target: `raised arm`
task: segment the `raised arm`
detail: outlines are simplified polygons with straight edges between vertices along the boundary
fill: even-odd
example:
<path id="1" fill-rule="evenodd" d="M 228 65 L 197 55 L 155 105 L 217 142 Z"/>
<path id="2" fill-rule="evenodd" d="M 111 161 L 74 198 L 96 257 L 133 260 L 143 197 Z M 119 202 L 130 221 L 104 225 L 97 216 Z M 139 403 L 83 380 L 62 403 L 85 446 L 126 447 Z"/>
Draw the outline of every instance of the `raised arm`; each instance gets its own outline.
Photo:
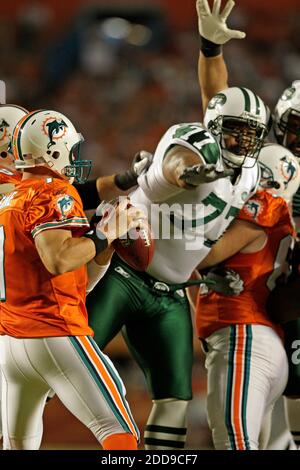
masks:
<path id="1" fill-rule="evenodd" d="M 201 92 L 203 112 L 204 113 L 211 98 L 222 90 L 228 88 L 228 74 L 222 51 L 222 45 L 234 38 L 241 39 L 245 37 L 245 33 L 240 31 L 230 30 L 227 26 L 226 21 L 236 3 L 232 0 L 228 0 L 222 12 L 220 12 L 221 0 L 214 0 L 212 11 L 210 8 L 207 0 L 196 0 L 196 6 L 198 17 L 198 25 L 201 42 L 201 48 L 198 63 L 198 76 Z"/>

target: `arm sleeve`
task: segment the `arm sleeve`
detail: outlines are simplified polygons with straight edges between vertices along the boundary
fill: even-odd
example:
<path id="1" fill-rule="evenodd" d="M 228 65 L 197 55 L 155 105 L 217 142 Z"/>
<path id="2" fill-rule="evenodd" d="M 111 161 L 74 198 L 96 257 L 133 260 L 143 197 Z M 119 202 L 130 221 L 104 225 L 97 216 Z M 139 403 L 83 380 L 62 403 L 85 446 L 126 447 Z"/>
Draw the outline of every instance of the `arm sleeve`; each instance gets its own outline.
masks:
<path id="1" fill-rule="evenodd" d="M 54 229 L 64 229 L 71 230 L 75 236 L 81 236 L 89 227 L 88 221 L 83 211 L 82 204 L 75 189 L 71 185 L 65 186 L 58 188 L 44 189 L 38 193 L 32 201 L 27 213 L 25 224 L 25 229 L 34 237 L 43 231 Z"/>
<path id="2" fill-rule="evenodd" d="M 159 202 L 165 200 L 174 196 L 185 190 L 175 185 L 170 184 L 165 178 L 163 172 L 163 161 L 166 154 L 170 149 L 176 145 L 186 148 L 194 152 L 199 158 L 199 163 L 208 164 L 216 164 L 218 171 L 224 170 L 221 160 L 221 153 L 220 146 L 209 132 L 205 129 L 201 123 L 192 123 L 190 124 L 180 124 L 171 127 L 162 138 L 157 147 L 152 164 L 146 173 L 142 175 L 138 178 L 138 184 L 143 190 L 147 197 L 154 202 Z"/>
<path id="3" fill-rule="evenodd" d="M 239 213 L 238 219 L 247 221 L 253 223 L 262 227 L 268 228 L 272 227 L 278 223 L 288 211 L 285 201 L 281 198 L 275 198 L 270 194 L 265 191 L 259 191 L 246 202 L 244 206 Z"/>

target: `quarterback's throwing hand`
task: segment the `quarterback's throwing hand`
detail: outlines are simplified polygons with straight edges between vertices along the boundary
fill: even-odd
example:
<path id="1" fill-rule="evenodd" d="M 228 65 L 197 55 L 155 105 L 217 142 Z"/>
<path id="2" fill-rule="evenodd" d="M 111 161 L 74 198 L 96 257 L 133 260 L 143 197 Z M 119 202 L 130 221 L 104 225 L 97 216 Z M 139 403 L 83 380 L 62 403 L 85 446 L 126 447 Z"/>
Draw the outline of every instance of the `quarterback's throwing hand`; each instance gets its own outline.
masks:
<path id="1" fill-rule="evenodd" d="M 227 27 L 226 21 L 236 3 L 232 0 L 228 0 L 222 12 L 220 12 L 221 0 L 214 0 L 212 11 L 207 0 L 197 0 L 196 6 L 198 17 L 198 26 L 200 35 L 210 41 L 216 44 L 222 45 L 232 39 L 243 39 L 246 35 L 244 32 L 236 30 L 232 30 Z"/>
<path id="2" fill-rule="evenodd" d="M 234 174 L 234 169 L 225 169 L 222 171 L 217 171 L 216 165 L 212 164 L 207 164 L 205 165 L 194 165 L 190 167 L 185 168 L 180 178 L 180 179 L 185 181 L 188 185 L 197 186 L 204 183 L 209 183 L 217 180 L 221 178 L 225 178 Z"/>

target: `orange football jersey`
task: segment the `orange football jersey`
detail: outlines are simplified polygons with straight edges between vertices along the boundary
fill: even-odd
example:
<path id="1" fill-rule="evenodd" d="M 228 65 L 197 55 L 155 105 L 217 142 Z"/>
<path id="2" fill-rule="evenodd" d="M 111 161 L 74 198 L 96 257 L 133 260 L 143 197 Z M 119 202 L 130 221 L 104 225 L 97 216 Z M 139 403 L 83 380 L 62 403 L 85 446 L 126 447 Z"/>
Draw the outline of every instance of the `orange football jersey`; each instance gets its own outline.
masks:
<path id="1" fill-rule="evenodd" d="M 22 176 L 22 175 L 18 170 L 12 169 L 0 164 L 0 184 L 11 183 L 17 184 L 21 180 Z"/>
<path id="2" fill-rule="evenodd" d="M 47 180 L 28 179 L 17 184 L 14 190 L 0 201 L 0 271 L 0 291 L 1 295 L 0 312 L 0 334 L 5 334 L 17 337 L 38 337 L 76 335 L 91 335 L 92 331 L 88 324 L 85 303 L 87 275 L 85 266 L 73 271 L 56 276 L 47 271 L 39 256 L 34 243 L 34 237 L 42 231 L 61 228 L 71 230 L 74 237 L 79 237 L 87 230 L 89 224 L 84 214 L 80 198 L 75 188 L 67 182 L 59 179 L 48 178 Z"/>
<path id="3" fill-rule="evenodd" d="M 294 234 L 294 229 L 287 204 L 282 198 L 273 196 L 265 191 L 259 191 L 245 205 L 237 218 L 251 222 L 263 227 L 268 237 L 266 244 L 260 251 L 253 253 L 238 253 L 225 261 L 222 265 L 232 269 L 239 273 L 244 282 L 244 290 L 239 296 L 226 296 L 211 292 L 205 295 L 198 294 L 196 312 L 196 325 L 198 336 L 202 338 L 206 338 L 215 331 L 233 324 L 258 324 L 270 326 L 280 333 L 280 328 L 271 321 L 266 311 L 266 303 L 269 293 L 275 286 L 276 279 L 289 268 L 285 262 Z"/>

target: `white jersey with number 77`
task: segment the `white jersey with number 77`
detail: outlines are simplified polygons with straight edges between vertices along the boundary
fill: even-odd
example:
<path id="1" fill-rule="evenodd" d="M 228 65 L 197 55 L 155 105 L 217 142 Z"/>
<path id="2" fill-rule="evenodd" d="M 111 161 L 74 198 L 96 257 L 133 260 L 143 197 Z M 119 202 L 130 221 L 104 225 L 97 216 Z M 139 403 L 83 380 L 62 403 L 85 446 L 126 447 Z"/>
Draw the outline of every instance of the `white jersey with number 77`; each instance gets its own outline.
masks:
<path id="1" fill-rule="evenodd" d="M 259 171 L 257 163 L 251 168 L 243 168 L 234 185 L 229 177 L 222 178 L 210 183 L 201 184 L 194 189 L 184 189 L 169 183 L 163 175 L 163 161 L 166 154 L 172 146 L 179 145 L 191 150 L 199 156 L 199 163 L 210 164 L 215 164 L 218 171 L 225 170 L 219 144 L 207 129 L 200 123 L 185 123 L 172 126 L 164 135 L 160 141 L 155 152 L 153 162 L 148 171 L 138 178 L 139 187 L 130 196 L 133 204 L 141 207 L 147 211 L 149 219 L 155 238 L 155 254 L 147 272 L 154 277 L 169 283 L 179 283 L 187 281 L 198 264 L 206 257 L 214 243 L 219 239 L 248 199 L 256 190 L 259 179 Z"/>

